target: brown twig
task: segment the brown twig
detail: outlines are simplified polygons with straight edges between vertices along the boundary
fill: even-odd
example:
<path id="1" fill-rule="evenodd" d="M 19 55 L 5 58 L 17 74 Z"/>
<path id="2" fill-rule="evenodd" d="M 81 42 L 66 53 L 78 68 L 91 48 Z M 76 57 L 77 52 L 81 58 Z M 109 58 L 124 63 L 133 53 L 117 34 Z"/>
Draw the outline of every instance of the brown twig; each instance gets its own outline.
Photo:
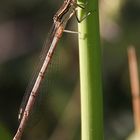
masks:
<path id="1" fill-rule="evenodd" d="M 130 79 L 131 87 L 132 99 L 133 109 L 134 117 L 135 131 L 138 133 L 140 133 L 140 98 L 139 83 L 138 72 L 137 61 L 136 57 L 135 48 L 132 46 L 130 46 L 127 51 L 128 51 L 128 59 L 129 67 Z"/>

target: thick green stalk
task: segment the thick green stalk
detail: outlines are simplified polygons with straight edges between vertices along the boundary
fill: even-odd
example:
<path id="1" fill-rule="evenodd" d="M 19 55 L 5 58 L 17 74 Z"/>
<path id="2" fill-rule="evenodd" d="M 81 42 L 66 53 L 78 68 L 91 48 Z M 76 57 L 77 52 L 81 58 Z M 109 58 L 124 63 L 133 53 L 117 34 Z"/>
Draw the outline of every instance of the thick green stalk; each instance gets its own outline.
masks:
<path id="1" fill-rule="evenodd" d="M 82 4 L 87 3 L 86 7 L 88 8 L 84 9 L 79 8 L 78 12 L 78 16 L 80 19 L 87 14 L 88 10 L 91 14 L 82 21 L 82 22 L 78 24 L 79 36 L 79 49 L 80 69 L 80 76 L 81 96 L 81 109 L 82 129 L 82 140 L 103 140 L 103 112 L 102 95 L 102 91 L 101 70 L 101 51 L 100 44 L 99 23 L 98 2 L 98 0 L 78 0 L 78 4 Z"/>

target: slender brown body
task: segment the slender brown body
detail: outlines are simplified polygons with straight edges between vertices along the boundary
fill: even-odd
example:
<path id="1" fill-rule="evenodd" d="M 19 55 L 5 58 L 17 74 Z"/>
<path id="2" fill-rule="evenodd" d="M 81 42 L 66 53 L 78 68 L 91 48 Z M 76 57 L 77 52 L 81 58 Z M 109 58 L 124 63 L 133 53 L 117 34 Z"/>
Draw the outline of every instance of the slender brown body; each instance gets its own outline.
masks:
<path id="1" fill-rule="evenodd" d="M 51 40 L 49 44 L 49 49 L 47 53 L 42 66 L 39 72 L 36 80 L 35 81 L 30 94 L 29 98 L 25 107 L 21 110 L 20 119 L 21 119 L 20 124 L 18 128 L 17 132 L 13 140 L 20 140 L 26 125 L 29 118 L 30 113 L 34 105 L 35 101 L 36 98 L 39 92 L 38 91 L 40 87 L 41 83 L 42 82 L 49 64 L 51 60 L 51 58 L 53 54 L 58 42 L 62 35 L 65 27 L 70 18 L 74 15 L 77 4 L 76 5 L 75 0 L 65 0 L 63 4 L 59 10 L 58 10 L 53 19 L 54 21 L 54 29 L 53 34 Z"/>

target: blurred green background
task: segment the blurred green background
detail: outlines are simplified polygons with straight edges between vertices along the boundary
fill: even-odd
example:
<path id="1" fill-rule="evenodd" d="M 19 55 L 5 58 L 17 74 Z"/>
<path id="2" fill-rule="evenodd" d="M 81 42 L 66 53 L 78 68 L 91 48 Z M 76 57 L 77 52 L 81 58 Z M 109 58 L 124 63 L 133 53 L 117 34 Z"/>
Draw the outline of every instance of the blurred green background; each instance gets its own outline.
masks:
<path id="1" fill-rule="evenodd" d="M 17 118 L 21 101 L 27 86 L 31 78 L 37 64 L 44 41 L 50 30 L 53 22 L 53 16 L 59 8 L 63 1 L 63 0 L 29 0 L 6 0 L 1 2 L 0 7 L 0 140 L 10 140 L 14 135 L 19 124 Z M 107 0 L 109 1 L 100 0 L 99 6 L 100 14 L 100 28 L 101 36 L 102 58 L 102 70 L 103 74 L 102 78 L 103 82 L 104 110 L 104 130 L 105 140 L 124 140 L 132 133 L 134 129 L 129 79 L 127 53 L 127 48 L 131 45 L 135 45 L 138 61 L 140 58 L 140 7 L 140 0 Z M 40 94 L 23 137 L 22 140 L 80 140 L 80 102 L 79 79 L 78 41 L 77 35 L 75 34 L 64 33 L 58 45 L 51 64 L 41 89 Z M 77 31 L 77 23 L 75 17 L 68 24 L 67 29 Z M 137 65 L 140 65 L 139 60 Z"/>

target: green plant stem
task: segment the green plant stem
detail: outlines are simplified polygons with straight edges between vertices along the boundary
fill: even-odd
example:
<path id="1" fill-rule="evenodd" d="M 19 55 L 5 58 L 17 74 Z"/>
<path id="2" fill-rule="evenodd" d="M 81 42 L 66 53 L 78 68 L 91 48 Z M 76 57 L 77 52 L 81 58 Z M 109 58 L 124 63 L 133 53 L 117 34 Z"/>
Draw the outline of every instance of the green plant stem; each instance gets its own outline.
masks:
<path id="1" fill-rule="evenodd" d="M 82 0 L 78 0 L 78 4 L 82 4 L 87 3 L 86 8 L 87 6 L 86 10 L 84 9 L 79 8 L 78 11 L 78 17 L 81 18 L 85 15 L 86 15 L 88 11 L 90 11 L 90 15 L 86 18 L 82 22 L 78 24 L 78 29 L 80 33 L 79 36 L 79 46 L 80 76 L 81 96 L 81 109 L 82 129 L 82 140 L 103 140 L 103 116 L 102 91 L 101 70 L 101 51 L 100 44 L 99 23 L 98 2 L 98 0 L 85 0 L 87 1 Z"/>

